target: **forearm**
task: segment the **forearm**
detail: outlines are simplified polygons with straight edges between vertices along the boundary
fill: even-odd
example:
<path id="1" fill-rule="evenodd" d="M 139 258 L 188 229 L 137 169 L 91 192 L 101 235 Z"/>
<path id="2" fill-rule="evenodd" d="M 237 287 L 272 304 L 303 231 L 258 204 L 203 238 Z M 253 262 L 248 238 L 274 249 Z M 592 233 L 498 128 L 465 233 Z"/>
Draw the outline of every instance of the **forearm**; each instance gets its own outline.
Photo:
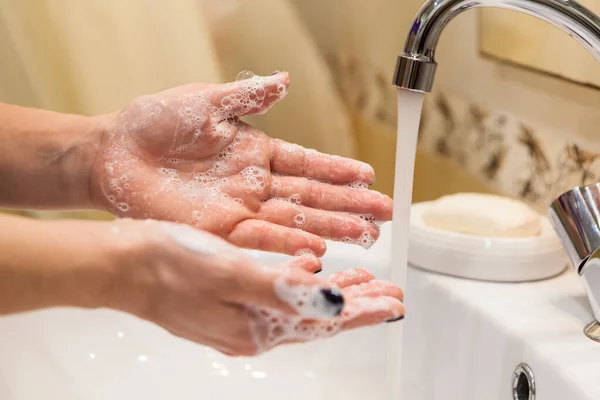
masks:
<path id="1" fill-rule="evenodd" d="M 90 197 L 89 178 L 91 169 L 96 156 L 96 149 L 101 138 L 103 117 L 87 117 L 27 108 L 0 103 L 0 207 L 27 209 L 90 209 L 94 207 Z"/>
<path id="2" fill-rule="evenodd" d="M 110 223 L 105 222 L 65 221 L 43 221 L 11 216 L 0 216 L 0 314 L 6 314 L 50 307 L 67 306 L 92 308 L 109 306 L 119 263 L 119 242 L 110 231 Z"/>

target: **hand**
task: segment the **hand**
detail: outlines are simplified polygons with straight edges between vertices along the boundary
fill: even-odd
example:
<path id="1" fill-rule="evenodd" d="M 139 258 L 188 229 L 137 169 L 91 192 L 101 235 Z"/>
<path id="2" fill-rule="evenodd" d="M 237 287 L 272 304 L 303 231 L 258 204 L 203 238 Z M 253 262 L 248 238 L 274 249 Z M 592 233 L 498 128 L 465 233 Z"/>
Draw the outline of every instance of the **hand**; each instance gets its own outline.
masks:
<path id="1" fill-rule="evenodd" d="M 391 198 L 365 188 L 374 181 L 374 170 L 368 165 L 358 161 L 323 154 L 275 139 L 239 120 L 241 116 L 264 113 L 287 93 L 289 80 L 287 73 L 277 73 L 267 77 L 256 77 L 224 85 L 193 84 L 138 98 L 119 113 L 108 116 L 107 131 L 102 140 L 91 178 L 91 194 L 95 203 L 119 216 L 135 218 L 149 218 L 186 223 L 215 234 L 238 246 L 291 254 L 307 248 L 320 257 L 325 251 L 325 238 L 355 243 L 368 247 L 378 238 L 379 232 L 374 220 L 386 221 L 392 218 Z"/>
<path id="2" fill-rule="evenodd" d="M 112 307 L 131 313 L 162 326 L 173 334 L 216 349 L 229 355 L 254 355 L 281 344 L 305 341 L 332 336 L 342 331 L 399 319 L 404 314 L 402 290 L 386 282 L 373 280 L 373 276 L 366 271 L 358 270 L 335 274 L 328 280 L 320 279 L 311 272 L 320 269 L 320 262 L 315 256 L 307 254 L 294 258 L 283 266 L 269 267 L 259 264 L 237 248 L 217 237 L 186 225 L 167 222 L 121 220 L 114 223 L 113 230 L 119 238 L 119 243 L 138 243 L 127 247 L 133 249 L 125 259 L 129 261 L 114 281 Z"/>

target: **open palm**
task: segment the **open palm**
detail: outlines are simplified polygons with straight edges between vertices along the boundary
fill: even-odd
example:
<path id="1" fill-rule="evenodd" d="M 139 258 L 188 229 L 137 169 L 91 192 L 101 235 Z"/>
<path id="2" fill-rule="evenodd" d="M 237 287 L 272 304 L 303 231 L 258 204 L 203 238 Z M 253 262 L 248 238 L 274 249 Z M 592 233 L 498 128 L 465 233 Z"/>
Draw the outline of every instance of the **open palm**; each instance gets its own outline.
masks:
<path id="1" fill-rule="evenodd" d="M 287 93 L 289 79 L 287 73 L 277 73 L 267 77 L 255 77 L 223 85 L 191 84 L 139 98 L 112 118 L 108 131 L 103 140 L 92 178 L 93 196 L 100 205 L 119 216 L 167 220 L 189 224 L 220 236 L 234 244 L 243 247 L 292 254 L 307 248 L 319 256 L 325 252 L 324 238 L 357 243 L 369 247 L 378 237 L 377 220 L 385 221 L 391 219 L 392 207 L 391 198 L 365 188 L 374 181 L 373 169 L 362 162 L 324 154 L 275 139 L 239 120 L 241 116 L 264 113 Z"/>

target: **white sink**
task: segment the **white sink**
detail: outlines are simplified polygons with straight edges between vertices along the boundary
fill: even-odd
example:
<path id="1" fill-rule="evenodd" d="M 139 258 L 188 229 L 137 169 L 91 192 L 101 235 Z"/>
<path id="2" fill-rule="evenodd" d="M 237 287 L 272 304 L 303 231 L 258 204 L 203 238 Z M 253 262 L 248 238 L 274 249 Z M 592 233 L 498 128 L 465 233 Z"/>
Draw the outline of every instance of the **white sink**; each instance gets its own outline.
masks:
<path id="1" fill-rule="evenodd" d="M 403 353 L 403 400 L 512 400 L 512 381 L 514 369 L 521 363 L 526 363 L 533 373 L 536 389 L 536 400 L 600 400 L 600 345 L 587 338 L 582 331 L 585 325 L 593 319 L 591 311 L 578 277 L 572 269 L 553 279 L 538 282 L 515 284 L 480 282 L 443 276 L 409 268 Z"/>
<path id="2" fill-rule="evenodd" d="M 314 343 L 283 347 L 257 358 L 228 358 L 211 350 L 174 337 L 157 327 L 127 315 L 106 310 L 93 311 L 57 309 L 0 318 L 0 400 L 181 399 L 210 400 L 231 399 L 342 400 L 386 400 L 385 366 L 387 326 L 359 330 Z M 527 363 L 535 376 L 538 400 L 600 400 L 600 346 L 585 337 L 581 330 L 592 317 L 577 277 L 570 271 L 552 280 L 523 284 L 497 284 L 464 280 L 409 269 L 407 292 L 403 363 L 403 400 L 512 400 L 512 374 L 519 362 Z M 388 278 L 390 261 L 390 226 L 385 224 L 380 241 L 369 251 L 349 245 L 330 243 L 324 262 L 324 274 L 360 265 L 368 268 L 379 278 Z M 252 253 L 270 263 L 279 262 L 283 257 L 264 253 Z"/>

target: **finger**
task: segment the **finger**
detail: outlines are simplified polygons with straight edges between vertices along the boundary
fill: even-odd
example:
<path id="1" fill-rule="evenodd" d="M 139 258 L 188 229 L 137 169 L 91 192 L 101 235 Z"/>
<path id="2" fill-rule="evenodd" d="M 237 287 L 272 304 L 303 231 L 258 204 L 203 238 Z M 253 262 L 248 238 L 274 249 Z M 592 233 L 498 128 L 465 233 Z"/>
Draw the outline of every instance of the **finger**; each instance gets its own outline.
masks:
<path id="1" fill-rule="evenodd" d="M 342 292 L 346 298 L 365 297 L 375 297 L 384 296 L 396 298 L 402 302 L 404 298 L 404 293 L 400 288 L 388 281 L 383 281 L 373 280 L 371 281 L 349 286 L 343 289 Z"/>
<path id="2" fill-rule="evenodd" d="M 282 331 L 288 335 L 278 338 L 274 338 L 273 343 L 278 344 L 300 342 L 304 342 L 333 336 L 343 331 L 399 320 L 404 314 L 404 306 L 399 300 L 389 297 L 379 297 L 377 298 L 360 298 L 348 299 L 341 316 L 330 320 L 309 320 L 305 319 L 298 321 L 290 321 L 293 326 L 286 326 Z"/>
<path id="3" fill-rule="evenodd" d="M 215 106 L 223 119 L 239 116 L 262 114 L 266 112 L 278 101 L 286 96 L 289 85 L 289 76 L 287 72 L 278 72 L 269 76 L 254 76 L 248 79 L 217 85 L 211 87 L 212 92 L 210 99 L 211 103 Z"/>
<path id="4" fill-rule="evenodd" d="M 282 264 L 283 267 L 288 268 L 299 268 L 312 273 L 316 273 L 322 271 L 322 264 L 321 260 L 307 250 L 306 251 L 300 250 L 296 256 Z"/>
<path id="5" fill-rule="evenodd" d="M 363 283 L 368 282 L 374 279 L 373 274 L 366 270 L 361 268 L 354 268 L 352 269 L 335 273 L 329 276 L 328 281 L 340 288 L 344 288 L 353 285 L 357 285 Z"/>
<path id="6" fill-rule="evenodd" d="M 363 247 L 368 248 L 376 241 L 379 236 L 379 229 L 375 224 L 362 220 L 361 218 L 350 214 L 319 210 L 297 205 L 290 202 L 276 199 L 272 199 L 263 204 L 257 218 L 275 224 L 292 228 L 297 228 L 325 238 L 340 241 L 362 245 Z"/>
<path id="7" fill-rule="evenodd" d="M 339 211 L 362 214 L 371 214 L 374 219 L 385 221 L 391 220 L 392 216 L 393 203 L 390 197 L 373 190 L 360 190 L 313 181 L 308 179 L 289 176 L 273 176 L 271 186 L 271 197 L 291 199 L 295 203 L 314 208 L 332 211 Z"/>
<path id="8" fill-rule="evenodd" d="M 375 177 L 374 169 L 369 165 L 363 162 L 347 158 L 322 153 L 277 139 L 271 139 L 271 166 L 273 171 L 281 174 L 305 177 L 338 184 L 347 184 L 355 182 L 363 182 L 369 184 L 373 184 Z"/>
<path id="9" fill-rule="evenodd" d="M 271 269 L 258 265 L 254 265 L 244 268 L 240 268 L 235 286 L 236 290 L 227 293 L 227 298 L 241 305 L 250 305 L 260 308 L 274 309 L 289 314 L 314 319 L 323 319 L 332 318 L 341 314 L 344 306 L 344 299 L 342 294 L 329 283 L 318 278 L 312 273 L 297 268 L 281 269 Z"/>
<path id="10" fill-rule="evenodd" d="M 401 301 L 392 297 L 379 296 L 374 298 L 370 297 L 362 297 L 349 299 L 343 312 L 339 319 L 342 319 L 341 330 L 348 330 L 368 326 L 376 325 L 385 322 L 397 320 L 404 316 L 405 311 L 404 306 Z"/>
<path id="11" fill-rule="evenodd" d="M 280 253 L 291 255 L 295 255 L 302 250 L 308 249 L 318 256 L 322 256 L 326 250 L 326 244 L 323 239 L 315 235 L 299 230 L 273 224 L 266 221 L 254 220 L 246 220 L 234 226 L 236 227 L 228 234 L 228 241 L 240 247 Z"/>

